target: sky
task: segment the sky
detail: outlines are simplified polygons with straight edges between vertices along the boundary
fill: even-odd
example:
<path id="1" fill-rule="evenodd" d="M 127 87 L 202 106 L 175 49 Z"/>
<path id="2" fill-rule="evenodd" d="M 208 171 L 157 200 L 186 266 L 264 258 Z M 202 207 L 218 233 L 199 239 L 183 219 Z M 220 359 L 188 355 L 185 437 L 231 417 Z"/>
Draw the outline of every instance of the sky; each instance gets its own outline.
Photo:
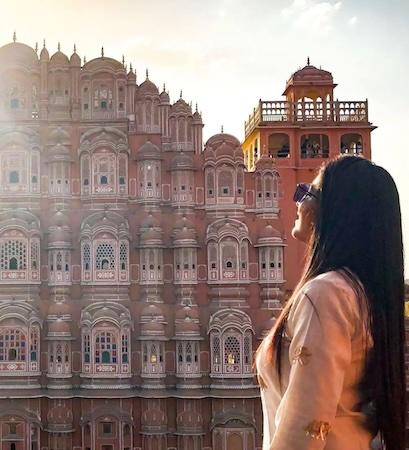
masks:
<path id="1" fill-rule="evenodd" d="M 44 38 L 51 56 L 61 42 L 61 50 L 70 56 L 75 42 L 79 54 L 89 60 L 100 55 L 102 45 L 105 55 L 130 62 L 137 71 L 138 84 L 145 79 L 145 71 L 149 68 L 149 78 L 161 88 L 164 82 L 173 100 L 178 98 L 182 89 L 185 101 L 197 102 L 205 123 L 204 138 L 219 133 L 221 129 L 244 140 L 244 123 L 260 98 L 264 100 L 280 99 L 287 79 L 310 58 L 312 64 L 332 72 L 336 83 L 335 98 L 350 100 L 369 99 L 369 120 L 378 127 L 372 134 L 372 159 L 387 169 L 395 179 L 400 195 L 403 218 L 404 243 L 407 250 L 405 261 L 405 277 L 409 279 L 409 150 L 404 133 L 409 131 L 409 0 L 252 0 L 152 0 L 148 1 L 132 0 L 58 0 L 0 0 L 0 46 L 10 42 L 15 30 L 18 40 L 34 47 L 36 42 L 41 46 Z"/>

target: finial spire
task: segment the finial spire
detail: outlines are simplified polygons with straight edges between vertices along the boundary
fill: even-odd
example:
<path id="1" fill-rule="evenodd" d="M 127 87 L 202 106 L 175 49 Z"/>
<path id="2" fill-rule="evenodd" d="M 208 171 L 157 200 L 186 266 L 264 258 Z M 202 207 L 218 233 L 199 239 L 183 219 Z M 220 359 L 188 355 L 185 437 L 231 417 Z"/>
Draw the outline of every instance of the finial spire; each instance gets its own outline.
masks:
<path id="1" fill-rule="evenodd" d="M 221 132 L 223 135 L 224 132 L 224 128 L 222 124 L 221 126 Z"/>
<path id="2" fill-rule="evenodd" d="M 198 112 L 198 104 L 196 101 L 195 108 L 195 112 Z"/>
<path id="3" fill-rule="evenodd" d="M 76 44 L 74 42 L 74 45 L 73 50 L 75 54 L 77 50 L 76 48 Z"/>
<path id="4" fill-rule="evenodd" d="M 13 34 L 13 42 L 16 42 L 16 31 L 14 31 Z"/>
<path id="5" fill-rule="evenodd" d="M 307 60 L 307 64 L 309 67 L 310 63 L 310 59 L 308 56 Z"/>
<path id="6" fill-rule="evenodd" d="M 58 51 L 61 51 L 61 46 L 59 41 L 57 47 Z"/>
<path id="7" fill-rule="evenodd" d="M 102 45 L 101 50 L 101 57 L 104 58 L 104 48 Z"/>
<path id="8" fill-rule="evenodd" d="M 35 45 L 35 52 L 38 53 L 38 42 L 36 42 Z"/>
<path id="9" fill-rule="evenodd" d="M 130 62 L 130 72 L 133 72 L 132 62 L 131 64 Z"/>
<path id="10" fill-rule="evenodd" d="M 43 39 L 43 48 L 47 47 L 46 46 L 46 41 L 47 40 Z"/>
<path id="11" fill-rule="evenodd" d="M 124 67 L 125 63 L 125 58 L 123 54 L 122 56 L 122 64 Z"/>
<path id="12" fill-rule="evenodd" d="M 83 61 L 84 61 L 83 64 L 85 65 L 87 61 L 86 57 L 84 54 Z"/>
<path id="13" fill-rule="evenodd" d="M 163 92 L 167 91 L 166 90 L 166 86 L 164 82 L 163 84 Z"/>
<path id="14" fill-rule="evenodd" d="M 183 92 L 181 89 L 180 94 L 180 98 L 181 100 L 183 96 Z"/>
<path id="15" fill-rule="evenodd" d="M 149 79 L 149 71 L 147 67 L 146 70 L 146 79 Z"/>

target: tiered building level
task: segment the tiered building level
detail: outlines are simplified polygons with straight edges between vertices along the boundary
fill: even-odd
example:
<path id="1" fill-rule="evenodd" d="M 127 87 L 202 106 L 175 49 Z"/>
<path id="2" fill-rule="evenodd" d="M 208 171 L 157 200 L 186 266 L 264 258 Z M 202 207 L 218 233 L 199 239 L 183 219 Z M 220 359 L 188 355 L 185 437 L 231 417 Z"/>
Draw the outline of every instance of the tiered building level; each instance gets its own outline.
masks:
<path id="1" fill-rule="evenodd" d="M 262 103 L 247 126 L 244 146 L 233 136 L 223 133 L 211 137 L 202 149 L 202 116 L 180 97 L 175 103 L 147 77 L 139 85 L 133 70 L 104 55 L 83 64 L 75 51 L 69 58 L 59 50 L 50 57 L 45 46 L 40 52 L 15 41 L 0 48 L 0 450 L 253 450 L 261 447 L 262 420 L 258 389 L 252 370 L 253 354 L 265 332 L 269 330 L 285 296 L 294 286 L 300 265 L 290 231 L 295 209 L 290 199 L 296 180 L 310 178 L 313 170 L 326 156 L 341 152 L 341 140 L 350 150 L 370 155 L 366 102 L 363 120 L 339 120 L 332 99 L 317 114 L 319 102 L 300 102 L 302 115 L 293 116 L 300 97 L 281 103 L 279 118 Z M 296 91 L 297 71 L 286 91 Z M 301 150 L 305 133 L 312 140 Z M 304 72 L 322 73 L 308 65 Z M 317 135 L 321 148 L 315 153 Z M 323 145 L 328 131 L 329 147 Z M 304 121 L 307 109 L 314 112 Z"/>

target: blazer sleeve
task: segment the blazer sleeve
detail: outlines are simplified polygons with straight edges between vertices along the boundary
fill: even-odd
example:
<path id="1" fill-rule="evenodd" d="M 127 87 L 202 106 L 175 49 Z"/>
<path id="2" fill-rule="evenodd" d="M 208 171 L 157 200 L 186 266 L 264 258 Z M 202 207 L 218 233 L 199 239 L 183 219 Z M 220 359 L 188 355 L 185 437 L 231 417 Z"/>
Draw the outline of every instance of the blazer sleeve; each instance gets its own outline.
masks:
<path id="1" fill-rule="evenodd" d="M 289 355 L 291 365 L 288 385 L 285 391 L 276 414 L 276 430 L 269 450 L 320 450 L 325 448 L 327 434 L 331 432 L 331 426 L 335 417 L 343 386 L 345 372 L 351 363 L 351 343 L 354 330 L 354 313 L 349 292 L 327 279 L 314 279 L 308 283 L 293 305 L 287 324 L 291 340 Z"/>

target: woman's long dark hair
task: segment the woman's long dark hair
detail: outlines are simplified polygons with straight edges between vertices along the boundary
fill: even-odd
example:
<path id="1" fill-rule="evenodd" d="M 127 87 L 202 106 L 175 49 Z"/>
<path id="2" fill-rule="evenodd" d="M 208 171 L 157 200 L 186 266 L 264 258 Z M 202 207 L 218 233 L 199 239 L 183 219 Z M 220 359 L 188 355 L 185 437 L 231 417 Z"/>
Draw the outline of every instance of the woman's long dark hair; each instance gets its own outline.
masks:
<path id="1" fill-rule="evenodd" d="M 399 198 L 396 186 L 390 174 L 384 169 L 361 157 L 355 156 L 343 156 L 327 163 L 321 170 L 321 190 L 320 203 L 313 234 L 308 250 L 307 259 L 303 275 L 293 295 L 284 308 L 271 333 L 271 354 L 274 356 L 279 378 L 281 374 L 281 343 L 289 311 L 294 298 L 305 283 L 320 274 L 335 270 L 348 279 L 357 294 L 361 308 L 366 308 L 369 313 L 367 323 L 363 324 L 372 336 L 374 345 L 366 359 L 366 367 L 361 386 L 363 401 L 371 400 L 375 408 L 376 429 L 379 433 L 385 450 L 405 450 L 406 389 L 404 359 L 404 285 L 402 231 Z"/>

